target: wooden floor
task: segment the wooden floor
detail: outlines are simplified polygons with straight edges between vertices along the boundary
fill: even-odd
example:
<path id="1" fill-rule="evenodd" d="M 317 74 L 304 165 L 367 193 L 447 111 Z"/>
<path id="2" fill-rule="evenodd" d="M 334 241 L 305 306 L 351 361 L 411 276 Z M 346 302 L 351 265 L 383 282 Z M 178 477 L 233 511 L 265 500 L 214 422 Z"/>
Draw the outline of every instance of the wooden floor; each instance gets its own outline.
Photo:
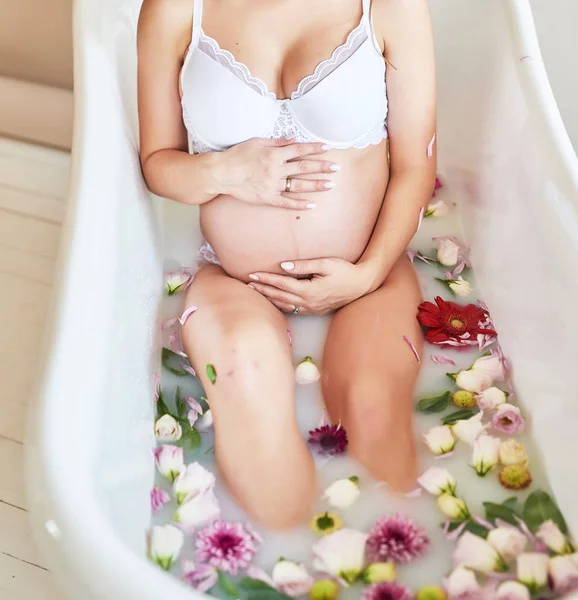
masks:
<path id="1" fill-rule="evenodd" d="M 39 344 L 45 323 L 62 221 L 65 214 L 69 159 L 66 153 L 28 145 L 0 138 L 0 600 L 63 600 L 32 541 L 27 512 L 23 466 L 26 414 L 38 366 Z"/>

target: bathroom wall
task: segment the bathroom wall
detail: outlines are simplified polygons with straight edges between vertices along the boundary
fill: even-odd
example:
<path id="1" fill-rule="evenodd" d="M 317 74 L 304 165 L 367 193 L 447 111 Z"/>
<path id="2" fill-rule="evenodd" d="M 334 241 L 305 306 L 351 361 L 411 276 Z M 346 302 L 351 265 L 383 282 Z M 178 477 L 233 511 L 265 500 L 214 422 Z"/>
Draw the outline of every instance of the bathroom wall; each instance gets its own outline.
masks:
<path id="1" fill-rule="evenodd" d="M 73 0 L 0 0 L 0 134 L 64 148 L 70 148 L 72 129 L 72 8 Z"/>

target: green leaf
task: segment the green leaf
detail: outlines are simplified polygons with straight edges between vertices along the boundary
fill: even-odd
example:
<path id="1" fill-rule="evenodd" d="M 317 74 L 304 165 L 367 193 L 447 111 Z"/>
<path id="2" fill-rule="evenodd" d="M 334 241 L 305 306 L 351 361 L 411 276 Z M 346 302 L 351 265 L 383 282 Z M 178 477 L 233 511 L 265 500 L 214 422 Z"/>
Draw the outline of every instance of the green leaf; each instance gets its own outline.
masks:
<path id="1" fill-rule="evenodd" d="M 485 511 L 485 516 L 488 521 L 495 523 L 495 519 L 500 519 L 509 523 L 515 526 L 519 524 L 516 518 L 518 515 L 517 511 L 512 508 L 510 504 L 499 504 L 488 502 L 484 502 L 483 504 Z"/>
<path id="2" fill-rule="evenodd" d="M 447 415 L 442 421 L 443 425 L 452 425 L 458 421 L 468 419 L 470 418 L 480 411 L 476 408 L 464 408 Z"/>
<path id="3" fill-rule="evenodd" d="M 187 371 L 183 367 L 183 365 L 187 365 L 188 363 L 187 359 L 177 354 L 168 348 L 162 348 L 161 360 L 163 365 L 168 371 L 178 376 L 183 376 L 188 375 Z"/>
<path id="4" fill-rule="evenodd" d="M 564 517 L 556 504 L 548 494 L 542 490 L 537 490 L 528 496 L 523 509 L 523 520 L 533 532 L 537 530 L 541 524 L 548 520 L 555 522 L 563 533 L 567 533 L 568 529 Z"/>
<path id="5" fill-rule="evenodd" d="M 475 521 L 471 520 L 467 523 L 464 529 L 484 539 L 486 539 L 488 535 L 489 531 L 488 529 Z"/>
<path id="6" fill-rule="evenodd" d="M 518 514 L 521 515 L 522 513 L 522 508 L 519 504 L 519 500 L 518 498 L 514 496 L 507 499 L 502 502 L 502 504 L 511 508 Z"/>
<path id="7" fill-rule="evenodd" d="M 221 570 L 217 569 L 218 580 L 217 582 L 220 589 L 226 594 L 234 598 L 238 598 L 238 591 L 236 587 L 233 582 L 228 575 Z"/>
<path id="8" fill-rule="evenodd" d="M 180 386 L 177 385 L 175 395 L 175 402 L 177 413 L 180 418 L 185 418 L 187 413 L 186 404 L 183 398 L 181 393 Z"/>
<path id="9" fill-rule="evenodd" d="M 447 391 L 445 393 L 439 396 L 435 397 L 424 398 L 420 400 L 417 404 L 417 410 L 423 413 L 436 413 L 441 412 L 446 409 L 449 405 L 451 398 L 451 392 Z"/>
<path id="10" fill-rule="evenodd" d="M 161 389 L 159 387 L 158 399 L 156 404 L 157 418 L 158 419 L 167 414 L 171 415 L 170 411 L 165 402 L 163 396 Z"/>
<path id="11" fill-rule="evenodd" d="M 206 397 L 202 396 L 201 395 L 199 402 L 203 410 L 203 414 L 209 410 L 209 408 L 210 408 Z"/>
<path id="12" fill-rule="evenodd" d="M 199 432 L 195 428 L 191 428 L 183 434 L 180 441 L 185 451 L 191 452 L 195 452 L 200 448 L 201 444 L 201 437 Z"/>
<path id="13" fill-rule="evenodd" d="M 244 590 L 249 591 L 277 591 L 264 581 L 258 579 L 247 577 L 243 577 L 238 583 L 239 587 Z"/>
<path id="14" fill-rule="evenodd" d="M 207 376 L 212 384 L 215 384 L 217 376 L 216 370 L 213 364 L 207 364 L 206 368 L 206 372 Z"/>

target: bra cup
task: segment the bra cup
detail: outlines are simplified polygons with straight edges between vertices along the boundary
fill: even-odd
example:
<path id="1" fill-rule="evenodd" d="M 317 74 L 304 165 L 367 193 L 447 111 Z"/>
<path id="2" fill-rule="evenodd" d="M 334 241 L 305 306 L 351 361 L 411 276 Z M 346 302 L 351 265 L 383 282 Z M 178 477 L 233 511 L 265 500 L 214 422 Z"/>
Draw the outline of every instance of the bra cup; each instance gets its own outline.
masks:
<path id="1" fill-rule="evenodd" d="M 232 73 L 216 63 L 212 58 L 200 51 L 195 51 L 190 57 L 182 80 L 183 92 L 182 105 L 198 137 L 217 150 L 221 150 L 255 137 L 264 137 L 274 126 L 279 110 L 278 104 L 267 97 L 261 96 L 245 84 Z"/>
<path id="2" fill-rule="evenodd" d="M 385 80 L 385 65 L 383 59 L 379 57 L 370 43 L 365 43 L 362 47 L 334 71 L 305 94 L 291 101 L 290 108 L 295 118 L 312 136 L 340 144 L 354 141 L 373 128 L 378 123 L 384 123 L 387 115 L 387 104 Z"/>

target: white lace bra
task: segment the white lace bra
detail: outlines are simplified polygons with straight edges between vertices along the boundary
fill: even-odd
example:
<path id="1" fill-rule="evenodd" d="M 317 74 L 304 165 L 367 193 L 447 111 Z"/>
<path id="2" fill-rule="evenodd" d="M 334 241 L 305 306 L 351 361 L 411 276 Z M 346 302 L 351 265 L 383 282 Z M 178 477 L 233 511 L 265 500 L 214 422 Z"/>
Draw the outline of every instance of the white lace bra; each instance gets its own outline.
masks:
<path id="1" fill-rule="evenodd" d="M 202 0 L 195 0 L 192 40 L 186 55 L 180 79 L 183 119 L 188 132 L 191 152 L 199 153 L 223 150 L 254 137 L 274 138 L 295 137 L 297 142 L 321 141 L 335 148 L 360 148 L 379 143 L 386 137 L 387 98 L 385 79 L 385 62 L 374 36 L 370 16 L 369 0 L 363 0 L 363 13 L 360 24 L 350 32 L 345 43 L 336 48 L 330 57 L 318 64 L 313 73 L 302 79 L 289 99 L 278 99 L 263 81 L 253 76 L 247 66 L 237 61 L 231 53 L 220 48 L 216 40 L 206 35 L 202 29 Z"/>

